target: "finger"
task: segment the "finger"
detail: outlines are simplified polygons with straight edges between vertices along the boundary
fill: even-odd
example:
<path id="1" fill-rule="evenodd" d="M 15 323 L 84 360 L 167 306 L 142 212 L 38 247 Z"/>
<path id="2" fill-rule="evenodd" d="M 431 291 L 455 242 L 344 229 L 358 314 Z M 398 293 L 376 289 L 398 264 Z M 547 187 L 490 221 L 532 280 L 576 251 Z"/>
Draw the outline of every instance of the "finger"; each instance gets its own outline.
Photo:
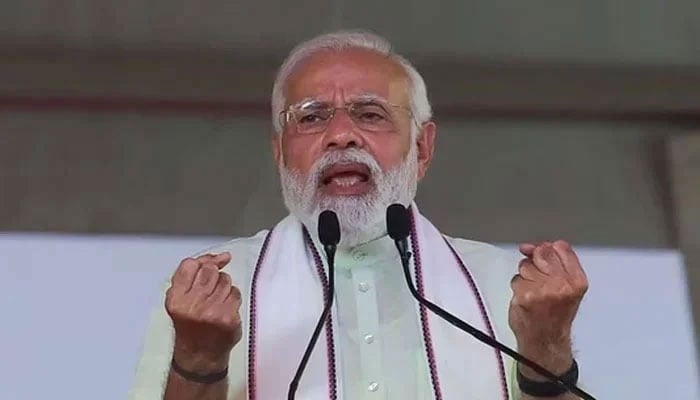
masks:
<path id="1" fill-rule="evenodd" d="M 585 273 L 581 266 L 580 261 L 569 243 L 563 240 L 559 240 L 553 243 L 553 247 L 556 253 L 561 260 L 565 271 L 572 277 L 576 279 L 586 279 Z"/>
<path id="2" fill-rule="evenodd" d="M 523 279 L 521 275 L 517 274 L 511 278 L 510 282 L 511 290 L 512 288 L 514 292 L 515 291 L 515 287 L 518 281 L 522 279 Z"/>
<path id="3" fill-rule="evenodd" d="M 511 278 L 510 285 L 514 295 L 516 295 L 521 292 L 521 288 L 525 285 L 531 282 L 519 274 L 516 274 Z"/>
<path id="4" fill-rule="evenodd" d="M 549 264 L 548 260 L 543 257 L 543 252 L 546 245 L 546 241 L 544 244 L 541 244 L 535 247 L 532 252 L 532 256 L 529 258 L 533 261 L 533 265 L 542 273 L 546 275 L 549 275 L 551 271 L 550 270 L 551 268 Z"/>
<path id="5" fill-rule="evenodd" d="M 222 315 L 223 320 L 227 327 L 238 330 L 238 334 L 241 334 L 241 324 L 240 305 L 240 301 L 232 301 L 230 296 L 227 301 L 217 305 L 220 315 Z"/>
<path id="6" fill-rule="evenodd" d="M 223 252 L 213 257 L 212 262 L 217 265 L 218 268 L 221 269 L 225 267 L 231 260 L 232 258 L 230 253 L 228 252 Z"/>
<path id="7" fill-rule="evenodd" d="M 226 301 L 229 301 L 240 302 L 242 297 L 240 289 L 236 286 L 232 284 L 231 290 L 228 297 L 227 297 Z"/>
<path id="8" fill-rule="evenodd" d="M 242 303 L 240 290 L 234 285 L 232 285 L 228 296 L 223 303 L 226 308 L 236 311 L 239 311 Z"/>
<path id="9" fill-rule="evenodd" d="M 511 288 L 513 296 L 512 297 L 511 302 L 516 305 L 522 304 L 522 299 L 523 293 L 527 292 L 527 285 L 532 282 L 527 280 L 519 274 L 518 275 L 513 276 L 510 283 Z"/>
<path id="10" fill-rule="evenodd" d="M 536 247 L 536 244 L 528 243 L 523 243 L 519 245 L 519 250 L 521 254 L 527 257 L 532 257 L 533 252 Z"/>
<path id="11" fill-rule="evenodd" d="M 544 275 L 534 264 L 531 259 L 527 258 L 523 258 L 520 262 L 518 266 L 519 274 L 521 276 L 526 280 L 531 281 L 535 281 L 540 280 L 547 275 Z"/>
<path id="12" fill-rule="evenodd" d="M 534 264 L 539 270 L 548 275 L 562 275 L 565 273 L 561 261 L 553 248 L 549 242 L 546 242 L 542 245 L 537 247 L 534 251 L 532 259 Z"/>
<path id="13" fill-rule="evenodd" d="M 207 254 L 197 257 L 198 262 L 199 260 L 201 264 L 207 263 L 214 263 L 218 268 L 222 268 L 231 261 L 231 256 L 229 252 L 224 252 L 219 254 Z"/>
<path id="14" fill-rule="evenodd" d="M 218 280 L 218 269 L 215 264 L 211 263 L 207 263 L 202 266 L 199 270 L 194 280 L 192 287 L 192 291 L 196 291 L 207 296 L 211 294 L 216 287 Z"/>
<path id="15" fill-rule="evenodd" d="M 196 257 L 195 259 L 203 263 L 209 262 L 215 255 L 210 253 L 206 253 L 208 254 L 203 254 Z"/>
<path id="16" fill-rule="evenodd" d="M 232 289 L 231 278 L 228 274 L 222 272 L 218 272 L 218 280 L 216 286 L 214 290 L 209 297 L 210 300 L 216 303 L 224 302 L 229 295 Z"/>
<path id="17" fill-rule="evenodd" d="M 195 259 L 203 265 L 204 264 L 209 263 L 217 256 L 213 254 L 202 254 L 204 255 L 197 256 Z"/>
<path id="18" fill-rule="evenodd" d="M 536 302 L 536 295 L 538 288 L 538 283 L 524 279 L 521 275 L 515 275 L 511 280 L 511 286 L 512 292 L 511 305 L 526 310 L 530 309 Z"/>
<path id="19" fill-rule="evenodd" d="M 174 289 L 182 293 L 188 292 L 191 288 L 195 278 L 200 268 L 200 263 L 196 260 L 192 258 L 187 258 L 182 260 L 171 279 L 171 283 Z"/>

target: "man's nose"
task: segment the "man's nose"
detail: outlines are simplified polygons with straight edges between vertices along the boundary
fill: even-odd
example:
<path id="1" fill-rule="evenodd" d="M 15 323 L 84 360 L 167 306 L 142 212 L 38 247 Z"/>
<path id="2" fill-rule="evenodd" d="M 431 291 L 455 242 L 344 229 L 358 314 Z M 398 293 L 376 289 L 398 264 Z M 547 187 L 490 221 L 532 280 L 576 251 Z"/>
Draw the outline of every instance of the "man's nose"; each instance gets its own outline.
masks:
<path id="1" fill-rule="evenodd" d="M 339 149 L 344 149 L 352 147 L 360 148 L 364 146 L 364 139 L 361 133 L 348 114 L 345 109 L 337 109 L 329 123 L 324 134 L 324 148 L 328 149 L 332 148 Z"/>

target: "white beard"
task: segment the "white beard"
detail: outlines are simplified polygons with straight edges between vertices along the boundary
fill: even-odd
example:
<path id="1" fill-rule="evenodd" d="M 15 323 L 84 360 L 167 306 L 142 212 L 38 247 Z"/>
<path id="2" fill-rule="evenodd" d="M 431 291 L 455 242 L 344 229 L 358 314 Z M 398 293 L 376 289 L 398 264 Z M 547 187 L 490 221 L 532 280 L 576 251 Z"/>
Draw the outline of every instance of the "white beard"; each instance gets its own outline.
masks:
<path id="1" fill-rule="evenodd" d="M 390 204 L 399 203 L 409 207 L 414 198 L 417 190 L 417 172 L 418 168 L 417 151 L 417 144 L 413 141 L 406 158 L 398 165 L 384 173 L 374 158 L 365 151 L 354 148 L 325 153 L 313 166 L 307 176 L 303 177 L 298 171 L 290 170 L 281 162 L 279 168 L 283 196 L 285 204 L 291 214 L 297 217 L 307 228 L 312 235 L 316 236 L 318 216 L 323 210 L 331 210 L 336 213 L 340 222 L 341 236 L 339 247 L 350 248 L 376 239 L 386 234 L 385 210 Z M 369 193 L 361 196 L 319 196 L 319 183 L 324 171 L 333 164 L 363 163 L 369 170 L 373 188 Z"/>

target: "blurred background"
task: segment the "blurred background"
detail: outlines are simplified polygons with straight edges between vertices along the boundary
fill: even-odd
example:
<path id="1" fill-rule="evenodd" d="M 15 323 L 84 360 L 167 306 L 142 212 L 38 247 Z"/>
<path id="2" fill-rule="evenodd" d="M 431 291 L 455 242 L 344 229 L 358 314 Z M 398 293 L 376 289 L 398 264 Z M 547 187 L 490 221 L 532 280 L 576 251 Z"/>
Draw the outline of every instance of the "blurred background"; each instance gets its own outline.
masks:
<path id="1" fill-rule="evenodd" d="M 386 37 L 415 64 L 425 78 L 438 125 L 436 157 L 432 169 L 419 190 L 418 205 L 447 234 L 500 244 L 564 237 L 579 247 L 669 251 L 681 258 L 683 287 L 675 295 L 694 307 L 696 332 L 700 322 L 700 3 L 693 0 L 574 0 L 560 1 L 470 0 L 388 0 L 218 1 L 0 0 L 0 231 L 17 246 L 42 235 L 69 237 L 193 238 L 242 236 L 270 227 L 285 214 L 268 142 L 271 129 L 269 99 L 276 69 L 294 44 L 320 33 L 343 28 L 366 28 Z M 14 260 L 0 254 L 0 267 L 17 279 L 39 279 L 41 268 L 23 276 Z M 619 295 L 625 295 L 628 276 L 620 276 Z M 652 289 L 640 296 L 663 296 Z M 37 248 L 21 247 L 24 255 Z"/>

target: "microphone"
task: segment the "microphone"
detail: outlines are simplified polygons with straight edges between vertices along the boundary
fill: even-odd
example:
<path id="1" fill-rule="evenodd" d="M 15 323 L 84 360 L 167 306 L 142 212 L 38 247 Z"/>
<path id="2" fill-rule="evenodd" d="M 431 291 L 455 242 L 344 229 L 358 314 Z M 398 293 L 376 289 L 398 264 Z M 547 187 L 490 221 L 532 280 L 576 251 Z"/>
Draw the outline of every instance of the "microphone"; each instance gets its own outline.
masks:
<path id="1" fill-rule="evenodd" d="M 515 360 L 531 368 L 539 374 L 562 386 L 572 393 L 586 400 L 596 400 L 592 396 L 576 386 L 570 384 L 543 367 L 493 338 L 426 299 L 418 293 L 409 272 L 409 261 L 412 254 L 408 250 L 408 239 L 411 224 L 409 211 L 402 204 L 392 204 L 387 209 L 386 215 L 387 221 L 387 232 L 394 241 L 401 259 L 404 275 L 410 291 L 414 298 L 421 304 L 452 325 L 469 334 L 481 342 L 506 354 Z"/>
<path id="2" fill-rule="evenodd" d="M 396 246 L 401 258 L 402 262 L 408 264 L 411 254 L 408 250 L 408 237 L 410 233 L 410 216 L 408 210 L 402 205 L 397 203 L 391 205 L 387 208 L 386 215 L 387 231 L 390 238 L 394 240 Z"/>
<path id="3" fill-rule="evenodd" d="M 334 294 L 334 259 L 337 246 L 340 241 L 340 228 L 337 216 L 334 211 L 326 210 L 319 215 L 318 224 L 318 231 L 319 239 L 324 248 L 328 263 L 328 289 L 323 310 L 304 353 L 294 376 L 289 386 L 288 396 L 288 400 L 293 400 L 302 376 L 324 325 L 326 321 L 332 305 Z"/>

